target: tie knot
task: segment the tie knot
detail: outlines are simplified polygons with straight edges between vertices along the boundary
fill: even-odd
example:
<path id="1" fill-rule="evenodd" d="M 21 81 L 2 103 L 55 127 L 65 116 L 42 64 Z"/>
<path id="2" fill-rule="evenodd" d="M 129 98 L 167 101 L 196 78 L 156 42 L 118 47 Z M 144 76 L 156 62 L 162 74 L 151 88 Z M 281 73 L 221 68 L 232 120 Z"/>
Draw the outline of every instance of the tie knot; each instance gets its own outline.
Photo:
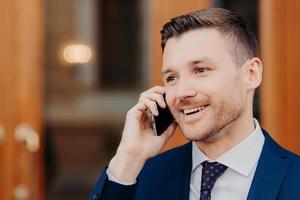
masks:
<path id="1" fill-rule="evenodd" d="M 203 168 L 203 172 L 204 170 L 207 174 L 207 172 L 214 173 L 214 175 L 218 175 L 219 173 L 219 176 L 222 175 L 227 168 L 228 167 L 218 162 L 210 162 L 204 161 L 202 164 Z"/>
<path id="2" fill-rule="evenodd" d="M 213 187 L 217 179 L 224 173 L 227 168 L 227 166 L 217 162 L 208 162 L 206 161 L 202 163 L 203 168 L 202 169 L 201 191 L 201 200 L 208 199 L 210 199 L 210 194 Z"/>

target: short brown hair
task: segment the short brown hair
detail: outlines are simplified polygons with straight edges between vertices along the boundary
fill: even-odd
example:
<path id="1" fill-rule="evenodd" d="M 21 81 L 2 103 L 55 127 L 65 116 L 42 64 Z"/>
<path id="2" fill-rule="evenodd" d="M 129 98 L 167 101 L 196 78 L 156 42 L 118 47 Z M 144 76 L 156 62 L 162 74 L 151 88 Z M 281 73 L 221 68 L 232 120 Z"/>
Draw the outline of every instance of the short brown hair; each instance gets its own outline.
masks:
<path id="1" fill-rule="evenodd" d="M 210 8 L 189 13 L 173 18 L 168 22 L 164 25 L 161 31 L 161 46 L 163 51 L 168 40 L 172 37 L 178 37 L 184 33 L 189 32 L 187 31 L 203 28 L 214 28 L 221 32 L 220 33 L 225 35 L 232 39 L 233 43 L 233 47 L 231 53 L 237 65 L 241 65 L 246 60 L 250 58 L 259 56 L 257 40 L 254 34 L 242 18 L 236 14 L 228 10 L 220 8 Z"/>

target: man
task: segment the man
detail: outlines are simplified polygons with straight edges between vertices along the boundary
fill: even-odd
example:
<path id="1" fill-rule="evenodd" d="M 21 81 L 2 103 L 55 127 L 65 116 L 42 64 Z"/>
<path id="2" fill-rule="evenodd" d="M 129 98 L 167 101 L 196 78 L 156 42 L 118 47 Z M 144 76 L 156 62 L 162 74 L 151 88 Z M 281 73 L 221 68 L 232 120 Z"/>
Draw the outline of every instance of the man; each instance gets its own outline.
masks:
<path id="1" fill-rule="evenodd" d="M 285 150 L 275 143 L 266 131 L 262 130 L 258 122 L 253 118 L 252 107 L 255 89 L 260 85 L 262 78 L 262 63 L 258 56 L 258 49 L 256 39 L 242 19 L 238 16 L 227 10 L 216 8 L 211 8 L 176 17 L 166 24 L 161 31 L 162 37 L 163 60 L 162 73 L 164 86 L 156 86 L 142 93 L 136 105 L 128 111 L 121 141 L 116 153 L 110 162 L 108 167 L 102 174 L 89 199 L 150 200 L 200 200 L 211 199 L 215 200 L 268 199 L 300 199 L 300 158 L 294 154 Z M 157 104 L 164 109 L 167 104 L 176 121 L 160 136 L 154 136 L 153 130 L 149 122 L 148 110 L 154 115 L 158 115 Z M 192 142 L 164 153 L 157 155 L 172 135 L 178 125 L 184 136 Z"/>

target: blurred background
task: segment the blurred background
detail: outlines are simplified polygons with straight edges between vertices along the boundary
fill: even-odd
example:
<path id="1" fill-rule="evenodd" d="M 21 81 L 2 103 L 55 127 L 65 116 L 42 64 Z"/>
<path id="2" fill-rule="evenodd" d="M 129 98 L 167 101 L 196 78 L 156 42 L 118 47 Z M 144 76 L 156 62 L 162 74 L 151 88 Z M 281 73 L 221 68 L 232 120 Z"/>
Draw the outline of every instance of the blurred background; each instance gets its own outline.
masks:
<path id="1" fill-rule="evenodd" d="M 294 0 L 134 0 L 127 1 L 119 0 L 0 0 L 0 7 L 0 182 L 0 200 L 73 200 L 86 199 L 101 171 L 108 163 L 119 143 L 126 112 L 137 100 L 140 92 L 156 84 L 161 84 L 160 69 L 161 64 L 160 31 L 162 25 L 174 16 L 198 9 L 210 7 L 223 7 L 234 11 L 244 17 L 259 39 L 264 67 L 264 77 L 263 84 L 256 93 L 254 105 L 254 115 L 280 144 L 299 154 L 300 150 L 300 88 L 300 67 L 297 61 L 299 56 L 300 36 L 300 1 Z M 186 142 L 178 131 L 164 150 Z"/>

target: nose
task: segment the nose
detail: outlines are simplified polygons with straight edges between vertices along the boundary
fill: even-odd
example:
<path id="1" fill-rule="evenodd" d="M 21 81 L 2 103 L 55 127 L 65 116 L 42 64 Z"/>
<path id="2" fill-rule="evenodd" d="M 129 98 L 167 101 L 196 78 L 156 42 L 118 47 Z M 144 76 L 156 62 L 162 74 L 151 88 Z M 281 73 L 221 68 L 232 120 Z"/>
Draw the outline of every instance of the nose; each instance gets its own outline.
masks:
<path id="1" fill-rule="evenodd" d="M 194 87 L 196 86 L 192 84 L 187 80 L 182 80 L 180 81 L 179 81 L 177 86 L 176 95 L 177 99 L 182 100 L 187 100 L 192 98 L 196 96 L 196 91 Z"/>

